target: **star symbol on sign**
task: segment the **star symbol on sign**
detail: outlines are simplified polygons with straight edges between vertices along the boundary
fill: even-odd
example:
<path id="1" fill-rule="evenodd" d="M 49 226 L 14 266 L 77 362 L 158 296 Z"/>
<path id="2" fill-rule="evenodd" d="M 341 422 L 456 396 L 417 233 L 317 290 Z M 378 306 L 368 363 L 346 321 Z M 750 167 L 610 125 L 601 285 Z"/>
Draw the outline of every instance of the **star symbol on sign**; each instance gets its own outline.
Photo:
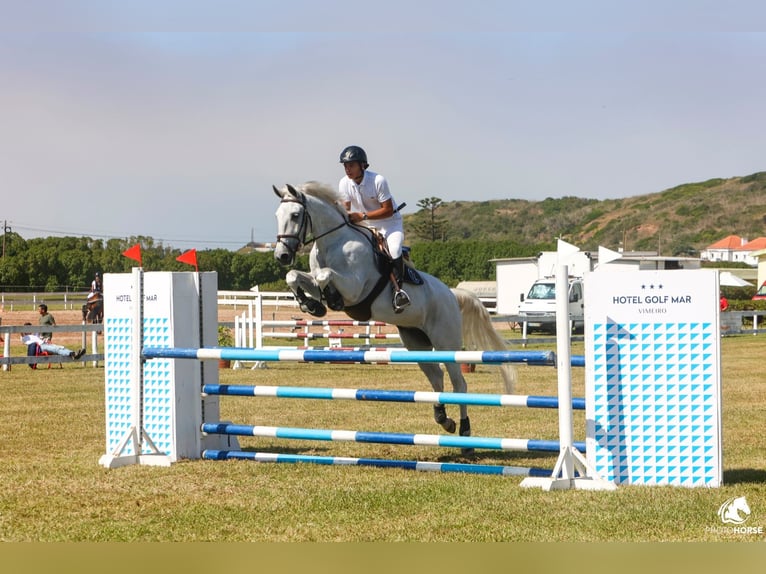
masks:
<path id="1" fill-rule="evenodd" d="M 663 289 L 663 285 L 662 284 L 658 284 L 656 287 L 654 284 L 650 284 L 648 287 L 648 289 L 653 290 L 656 288 L 659 290 Z M 642 284 L 641 287 L 642 290 L 647 289 L 647 285 L 646 284 Z"/>

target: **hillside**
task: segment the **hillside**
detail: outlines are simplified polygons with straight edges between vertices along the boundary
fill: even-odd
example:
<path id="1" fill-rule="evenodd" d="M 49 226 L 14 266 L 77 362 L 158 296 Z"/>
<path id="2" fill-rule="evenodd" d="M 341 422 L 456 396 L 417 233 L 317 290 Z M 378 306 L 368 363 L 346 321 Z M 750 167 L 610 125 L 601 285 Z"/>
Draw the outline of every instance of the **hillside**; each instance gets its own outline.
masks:
<path id="1" fill-rule="evenodd" d="M 553 243 L 557 236 L 585 250 L 596 250 L 600 245 L 615 250 L 623 246 L 627 250 L 658 250 L 662 255 L 696 254 L 710 244 L 730 234 L 736 234 L 750 239 L 766 235 L 766 171 L 747 176 L 684 184 L 661 192 L 619 199 L 600 200 L 571 197 L 549 198 L 539 201 L 512 199 L 477 202 L 460 201 L 444 202 L 436 211 L 445 239 L 512 240 L 525 244 Z M 414 230 L 422 228 L 427 213 L 422 211 L 405 216 L 405 227 L 412 241 L 428 238 Z"/>

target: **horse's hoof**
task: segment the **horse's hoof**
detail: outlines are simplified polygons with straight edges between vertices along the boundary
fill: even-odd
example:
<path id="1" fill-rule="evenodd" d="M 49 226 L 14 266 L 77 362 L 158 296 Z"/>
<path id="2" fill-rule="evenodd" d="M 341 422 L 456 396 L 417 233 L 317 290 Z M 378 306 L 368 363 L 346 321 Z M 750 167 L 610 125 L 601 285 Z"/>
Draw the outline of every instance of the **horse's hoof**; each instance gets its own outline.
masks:
<path id="1" fill-rule="evenodd" d="M 445 430 L 450 433 L 454 433 L 456 429 L 456 424 L 454 420 L 447 417 L 446 410 L 444 405 L 434 405 L 434 418 L 435 422 L 441 426 Z"/>
<path id="2" fill-rule="evenodd" d="M 329 308 L 334 311 L 339 311 L 343 310 L 345 305 L 341 295 L 334 287 L 329 286 L 324 289 L 323 294 Z"/>
<path id="3" fill-rule="evenodd" d="M 326 315 L 327 311 L 326 307 L 321 303 L 312 299 L 310 299 L 300 306 L 301 310 L 308 313 L 313 316 L 318 317 L 322 317 Z"/>
<path id="4" fill-rule="evenodd" d="M 459 432 L 459 436 L 471 436 L 471 432 L 470 421 L 469 417 L 465 417 L 460 419 Z M 475 453 L 475 449 L 471 448 L 464 448 L 460 450 L 463 456 L 470 456 Z"/>

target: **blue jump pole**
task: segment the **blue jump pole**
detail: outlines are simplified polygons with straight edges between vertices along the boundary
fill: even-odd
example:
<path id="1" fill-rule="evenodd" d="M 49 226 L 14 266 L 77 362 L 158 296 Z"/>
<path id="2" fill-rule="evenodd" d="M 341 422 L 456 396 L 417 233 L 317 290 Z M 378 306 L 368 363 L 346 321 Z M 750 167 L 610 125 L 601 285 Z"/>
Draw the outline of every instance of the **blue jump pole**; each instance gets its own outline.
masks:
<path id="1" fill-rule="evenodd" d="M 241 451 L 211 450 L 204 450 L 201 457 L 208 460 L 247 460 L 261 462 L 286 463 L 308 463 L 326 465 L 343 465 L 366 466 L 385 468 L 396 468 L 421 471 L 469 473 L 474 474 L 532 477 L 548 477 L 551 473 L 550 469 L 527 467 L 521 467 L 459 463 L 444 463 L 364 458 L 334 457 Z"/>
<path id="2" fill-rule="evenodd" d="M 174 348 L 144 347 L 142 354 L 143 359 L 157 359 L 233 360 L 252 361 L 306 362 L 361 363 L 477 363 L 481 364 L 522 363 L 533 365 L 555 365 L 557 360 L 553 351 L 413 351 L 393 349 L 368 351 L 299 350 L 277 349 L 258 349 L 227 347 L 215 348 Z"/>
<path id="3" fill-rule="evenodd" d="M 421 446 L 435 446 L 449 448 L 476 449 L 474 448 L 527 452 L 560 452 L 560 441 L 532 439 L 495 438 L 445 435 L 436 435 L 358 431 L 243 425 L 218 422 L 220 423 L 203 423 L 201 427 L 202 432 L 209 434 L 263 437 L 296 440 L 341 441 L 367 443 Z M 575 443 L 575 448 L 585 453 L 585 443 Z"/>
<path id="4" fill-rule="evenodd" d="M 321 388 L 303 387 L 235 385 L 208 384 L 203 386 L 203 392 L 210 395 L 249 396 L 306 399 L 347 400 L 393 402 L 470 405 L 487 406 L 503 406 L 537 408 L 559 408 L 558 398 L 553 396 L 506 395 L 475 393 L 430 392 L 420 391 L 399 391 L 368 389 Z M 585 398 L 572 398 L 572 408 L 576 410 L 585 410 Z"/>

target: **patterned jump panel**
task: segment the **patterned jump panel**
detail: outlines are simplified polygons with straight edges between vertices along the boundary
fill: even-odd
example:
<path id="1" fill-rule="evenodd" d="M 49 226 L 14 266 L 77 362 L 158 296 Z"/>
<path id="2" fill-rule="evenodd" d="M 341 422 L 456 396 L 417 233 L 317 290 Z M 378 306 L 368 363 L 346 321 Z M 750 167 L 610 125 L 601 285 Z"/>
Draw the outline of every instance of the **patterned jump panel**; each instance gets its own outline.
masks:
<path id="1" fill-rule="evenodd" d="M 716 277 L 701 270 L 627 273 L 595 273 L 589 280 L 589 304 L 595 298 L 604 305 L 586 316 L 586 386 L 588 430 L 588 460 L 602 477 L 620 484 L 694 486 L 720 486 L 722 479 L 720 398 L 720 359 Z"/>
<path id="2" fill-rule="evenodd" d="M 593 399 L 595 455 L 595 467 L 601 476 L 619 483 L 707 486 L 714 482 L 720 462 L 718 458 L 718 425 L 717 415 L 718 395 L 715 384 L 716 362 L 712 347 L 717 334 L 710 323 L 600 323 L 594 325 L 593 358 L 594 364 Z"/>

